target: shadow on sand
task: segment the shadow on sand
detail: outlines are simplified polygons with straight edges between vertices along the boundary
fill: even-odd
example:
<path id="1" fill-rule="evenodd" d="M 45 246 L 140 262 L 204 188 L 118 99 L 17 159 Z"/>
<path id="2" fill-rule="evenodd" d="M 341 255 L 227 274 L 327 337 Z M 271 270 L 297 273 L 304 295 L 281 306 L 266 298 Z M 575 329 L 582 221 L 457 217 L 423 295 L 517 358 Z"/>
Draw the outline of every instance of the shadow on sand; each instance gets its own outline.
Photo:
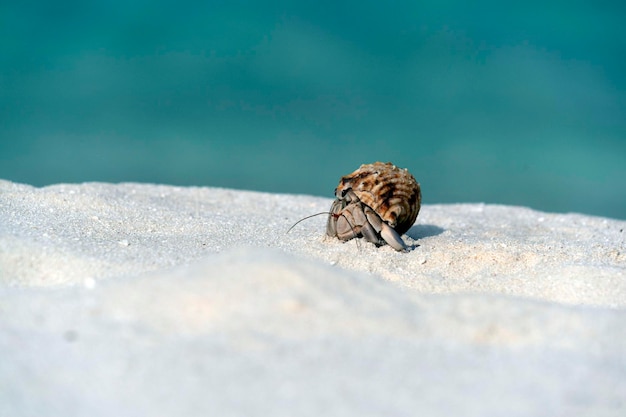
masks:
<path id="1" fill-rule="evenodd" d="M 419 225 L 415 225 L 410 228 L 406 233 L 406 235 L 416 240 L 427 237 L 439 235 L 446 230 L 438 226 L 425 224 L 421 224 Z"/>

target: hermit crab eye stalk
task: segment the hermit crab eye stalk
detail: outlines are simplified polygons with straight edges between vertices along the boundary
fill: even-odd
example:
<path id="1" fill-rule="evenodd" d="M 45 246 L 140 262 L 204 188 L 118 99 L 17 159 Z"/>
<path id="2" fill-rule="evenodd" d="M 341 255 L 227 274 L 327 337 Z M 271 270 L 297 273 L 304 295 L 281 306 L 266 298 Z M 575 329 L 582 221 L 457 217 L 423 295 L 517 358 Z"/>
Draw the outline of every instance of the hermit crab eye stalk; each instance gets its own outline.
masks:
<path id="1" fill-rule="evenodd" d="M 335 190 L 336 199 L 332 204 L 327 223 L 327 235 L 346 241 L 361 236 L 367 240 L 378 245 L 388 244 L 398 251 L 406 251 L 407 247 L 400 237 L 414 224 L 420 209 L 421 201 L 421 192 L 420 185 L 406 169 L 401 169 L 390 163 L 375 162 L 377 163 L 362 165 L 354 172 L 341 178 L 338 186 Z"/>

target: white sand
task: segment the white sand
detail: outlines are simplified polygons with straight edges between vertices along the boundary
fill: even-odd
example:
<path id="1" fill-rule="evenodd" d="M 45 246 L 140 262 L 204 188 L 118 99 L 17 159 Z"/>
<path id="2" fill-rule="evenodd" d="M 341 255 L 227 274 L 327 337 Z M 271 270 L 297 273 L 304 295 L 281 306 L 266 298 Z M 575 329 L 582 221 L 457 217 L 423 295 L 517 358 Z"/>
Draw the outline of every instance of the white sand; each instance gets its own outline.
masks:
<path id="1" fill-rule="evenodd" d="M 325 215 L 305 221 L 286 234 L 286 230 L 299 218 L 330 208 L 331 199 L 219 189 L 130 184 L 57 185 L 40 189 L 0 180 L 0 416 L 137 416 L 154 415 L 217 416 L 421 415 L 436 416 L 563 415 L 626 416 L 626 222 L 589 216 L 548 214 L 524 208 L 473 204 L 424 206 L 416 224 L 404 238 L 414 249 L 407 254 L 357 241 L 345 243 L 324 236 Z"/>

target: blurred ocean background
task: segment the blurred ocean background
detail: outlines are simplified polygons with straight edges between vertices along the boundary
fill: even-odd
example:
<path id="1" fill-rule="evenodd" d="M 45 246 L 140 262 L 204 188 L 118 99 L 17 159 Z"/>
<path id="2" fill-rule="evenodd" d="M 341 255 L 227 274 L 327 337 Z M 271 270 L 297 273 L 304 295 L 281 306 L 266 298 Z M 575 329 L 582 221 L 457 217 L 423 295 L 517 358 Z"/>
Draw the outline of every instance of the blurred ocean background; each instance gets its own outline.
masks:
<path id="1" fill-rule="evenodd" d="M 111 182 L 135 181 L 182 185 L 215 186 L 285 193 L 300 193 L 331 197 L 339 178 L 366 162 L 388 161 L 409 169 L 422 185 L 424 203 L 480 202 L 521 205 L 547 211 L 576 212 L 626 219 L 626 3 L 613 1 L 395 1 L 175 1 L 30 1 L 0 2 L 0 178 L 39 186 L 62 182 L 106 181 Z"/>

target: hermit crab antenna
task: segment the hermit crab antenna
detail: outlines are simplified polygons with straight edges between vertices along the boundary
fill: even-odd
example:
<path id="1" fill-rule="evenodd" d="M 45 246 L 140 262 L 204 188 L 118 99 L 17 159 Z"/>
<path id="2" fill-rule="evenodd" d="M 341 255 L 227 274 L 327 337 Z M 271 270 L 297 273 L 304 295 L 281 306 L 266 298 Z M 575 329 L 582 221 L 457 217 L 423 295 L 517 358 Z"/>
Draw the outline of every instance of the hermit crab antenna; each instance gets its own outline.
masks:
<path id="1" fill-rule="evenodd" d="M 329 215 L 335 217 L 333 218 L 343 217 L 347 219 L 344 214 L 340 214 L 329 212 L 318 212 L 320 213 L 313 214 L 305 217 L 299 220 L 290 227 L 286 232 L 286 234 L 290 232 L 295 226 L 305 220 L 321 215 Z M 349 221 L 348 224 L 350 227 L 354 235 L 356 236 L 357 234 L 352 226 Z M 360 245 L 358 239 L 355 239 L 356 244 L 359 249 L 360 249 Z"/>
<path id="2" fill-rule="evenodd" d="M 288 233 L 298 224 L 305 220 L 321 215 L 332 215 L 332 213 L 328 212 L 318 212 L 320 213 L 313 214 L 305 217 L 299 220 L 295 223 L 288 229 L 286 233 Z"/>

